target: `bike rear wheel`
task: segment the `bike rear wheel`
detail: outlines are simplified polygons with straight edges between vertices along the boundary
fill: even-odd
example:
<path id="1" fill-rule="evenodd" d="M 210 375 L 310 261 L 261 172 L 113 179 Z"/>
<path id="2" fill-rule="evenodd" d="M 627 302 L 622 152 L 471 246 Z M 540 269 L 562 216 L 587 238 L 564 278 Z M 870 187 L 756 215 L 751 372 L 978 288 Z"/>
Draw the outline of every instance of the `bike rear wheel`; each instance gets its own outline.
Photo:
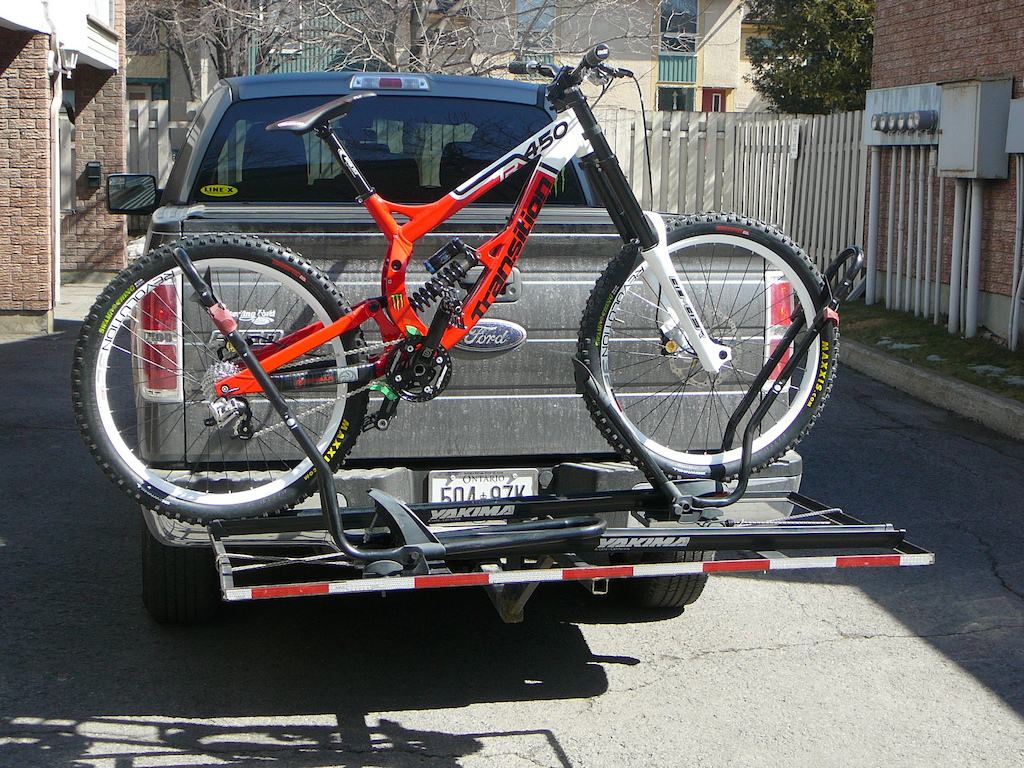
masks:
<path id="1" fill-rule="evenodd" d="M 659 464 L 668 472 L 695 477 L 727 478 L 739 472 L 743 431 L 782 367 L 777 368 L 739 424 L 733 444 L 722 450 L 727 423 L 780 339 L 799 315 L 810 328 L 823 281 L 803 252 L 774 228 L 742 217 L 720 214 L 706 214 L 673 221 L 668 231 L 669 251 L 678 275 L 712 338 L 732 348 L 733 358 L 718 374 L 705 372 L 692 349 L 678 346 L 663 333 L 664 311 L 659 312 L 659 297 L 644 278 L 647 266 L 634 248 L 628 247 L 610 264 L 593 289 L 581 325 L 578 354 Z M 752 467 L 762 466 L 791 448 L 813 423 L 829 392 L 835 372 L 838 333 L 832 324 L 827 324 L 755 433 L 752 449 Z M 593 418 L 607 439 L 624 457 L 630 454 L 590 394 L 584 394 Z"/>
<path id="2" fill-rule="evenodd" d="M 167 516 L 202 523 L 217 519 L 263 516 L 293 505 L 316 489 L 315 471 L 270 403 L 260 394 L 236 398 L 230 418 L 217 420 L 211 409 L 214 381 L 243 367 L 227 340 L 215 327 L 165 246 L 149 253 L 125 269 L 102 293 L 83 325 L 74 356 L 72 387 L 75 416 L 88 448 L 103 470 L 132 498 Z M 237 321 L 241 332 L 255 352 L 316 321 L 328 324 L 348 311 L 338 291 L 315 267 L 281 246 L 245 237 L 223 236 L 186 240 L 176 244 L 183 247 Z M 368 393 L 349 394 L 347 383 L 305 387 L 284 393 L 292 412 L 330 462 L 336 466 L 351 449 L 362 426 Z M 361 336 L 358 331 L 325 343 L 290 365 L 328 367 L 357 363 Z"/>

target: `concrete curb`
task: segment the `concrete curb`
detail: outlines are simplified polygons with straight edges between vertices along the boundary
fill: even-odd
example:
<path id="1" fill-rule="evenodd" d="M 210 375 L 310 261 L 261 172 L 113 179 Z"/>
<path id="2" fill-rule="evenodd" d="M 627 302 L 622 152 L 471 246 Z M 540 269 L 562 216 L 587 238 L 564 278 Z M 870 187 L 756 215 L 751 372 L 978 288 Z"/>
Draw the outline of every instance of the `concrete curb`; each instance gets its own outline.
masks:
<path id="1" fill-rule="evenodd" d="M 876 351 L 866 346 L 843 339 L 840 348 L 840 363 L 883 383 L 937 406 L 977 422 L 1018 440 L 1024 440 L 1024 404 L 995 394 L 975 385 L 961 381 L 942 373 L 928 370 Z"/>

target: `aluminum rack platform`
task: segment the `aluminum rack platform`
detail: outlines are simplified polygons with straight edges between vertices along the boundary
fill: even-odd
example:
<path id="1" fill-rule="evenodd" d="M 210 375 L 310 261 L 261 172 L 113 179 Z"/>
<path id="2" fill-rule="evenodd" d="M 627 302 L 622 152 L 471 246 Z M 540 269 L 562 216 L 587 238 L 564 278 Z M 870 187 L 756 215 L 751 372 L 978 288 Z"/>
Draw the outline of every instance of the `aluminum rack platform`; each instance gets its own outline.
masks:
<path id="1" fill-rule="evenodd" d="M 830 568 L 931 565 L 935 555 L 905 540 L 905 531 L 888 524 L 869 525 L 837 509 L 823 505 L 797 493 L 748 495 L 745 500 L 793 504 L 794 515 L 768 522 L 716 521 L 693 524 L 643 518 L 647 524 L 606 529 L 587 549 L 458 559 L 433 563 L 427 573 L 371 576 L 332 546 L 318 514 L 215 523 L 208 528 L 216 555 L 223 596 L 228 601 L 474 586 L 486 586 L 505 620 L 514 620 L 535 586 L 543 582 L 574 581 L 597 593 L 606 592 L 609 579 L 672 577 L 706 574 Z M 698 551 L 715 554 L 714 559 L 682 562 L 640 563 L 645 552 Z M 567 497 L 576 512 L 589 502 L 606 511 L 608 495 Z M 438 505 L 409 505 L 417 514 L 429 520 Z M 490 520 L 475 529 L 499 532 L 509 523 Z M 469 518 L 458 524 L 432 525 L 431 530 L 462 529 L 474 522 Z M 352 519 L 368 518 L 369 510 L 351 510 Z M 525 509 L 536 508 L 537 498 L 522 499 Z M 647 497 L 638 492 L 632 494 L 633 508 Z M 630 494 L 616 494 L 621 504 L 629 504 Z M 369 526 L 357 534 L 368 540 L 373 529 Z M 462 516 L 473 518 L 463 504 Z"/>

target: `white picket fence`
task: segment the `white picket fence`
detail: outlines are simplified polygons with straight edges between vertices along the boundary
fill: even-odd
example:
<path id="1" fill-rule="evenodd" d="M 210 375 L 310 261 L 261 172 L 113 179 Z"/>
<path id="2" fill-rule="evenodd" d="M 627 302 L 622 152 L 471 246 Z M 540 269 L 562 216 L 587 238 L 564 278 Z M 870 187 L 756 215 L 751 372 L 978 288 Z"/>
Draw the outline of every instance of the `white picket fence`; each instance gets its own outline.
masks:
<path id="1" fill-rule="evenodd" d="M 648 120 L 650 166 L 642 132 L 637 131 L 638 113 L 626 110 L 599 109 L 599 117 L 623 167 L 644 207 L 671 213 L 718 210 L 743 214 L 776 225 L 803 246 L 821 268 L 845 246 L 863 243 L 866 190 L 867 153 L 862 141 L 863 112 L 824 116 L 787 116 L 767 114 L 656 112 Z"/>
<path id="2" fill-rule="evenodd" d="M 827 116 L 790 116 L 762 114 L 674 112 L 653 112 L 647 118 L 649 145 L 645 145 L 643 129 L 638 130 L 638 112 L 602 107 L 598 115 L 623 167 L 644 207 L 669 213 L 727 211 L 743 214 L 778 226 L 802 246 L 821 268 L 846 245 L 863 243 L 866 191 L 867 152 L 862 141 L 863 113 L 857 112 Z M 128 172 L 152 173 L 163 185 L 173 162 L 172 137 L 177 131 L 179 140 L 187 124 L 169 120 L 168 101 L 130 101 L 129 106 Z"/>

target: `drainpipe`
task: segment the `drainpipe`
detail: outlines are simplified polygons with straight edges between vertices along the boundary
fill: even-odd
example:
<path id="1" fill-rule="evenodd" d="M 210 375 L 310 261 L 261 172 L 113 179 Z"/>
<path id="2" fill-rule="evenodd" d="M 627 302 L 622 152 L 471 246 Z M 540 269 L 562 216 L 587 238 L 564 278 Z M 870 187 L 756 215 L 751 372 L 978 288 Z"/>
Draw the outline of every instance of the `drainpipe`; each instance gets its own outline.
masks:
<path id="1" fill-rule="evenodd" d="M 933 325 L 939 325 L 941 316 L 940 308 L 941 302 L 941 279 L 943 267 L 944 251 L 944 243 L 943 239 L 945 218 L 944 217 L 946 192 L 946 177 L 939 176 L 939 183 L 938 200 L 939 204 L 937 216 L 936 256 L 933 301 Z"/>
<path id="2" fill-rule="evenodd" d="M 903 311 L 904 261 L 906 256 L 907 214 L 907 148 L 902 146 L 898 149 L 900 161 L 899 200 L 896 275 L 895 294 L 893 308 Z"/>
<path id="3" fill-rule="evenodd" d="M 914 310 L 912 299 L 914 291 L 914 276 L 915 256 L 919 242 L 918 233 L 918 217 L 917 202 L 921 197 L 920 179 L 918 170 L 920 147 L 911 147 L 908 152 L 909 172 L 909 182 L 907 204 L 907 224 L 905 270 L 905 278 L 902 309 L 909 312 Z"/>
<path id="4" fill-rule="evenodd" d="M 1024 278 L 1021 274 L 1022 246 L 1024 246 L 1024 155 L 1019 154 L 1015 156 L 1016 204 L 1016 217 L 1013 274 L 1008 333 L 1007 337 L 1009 349 L 1016 352 L 1019 335 L 1019 323 L 1021 295 L 1024 290 Z"/>
<path id="5" fill-rule="evenodd" d="M 60 110 L 63 102 L 62 81 L 62 67 L 59 50 L 59 44 L 56 27 L 51 18 L 48 0 L 42 0 L 44 16 L 51 30 L 49 38 L 50 46 L 47 69 L 51 85 L 51 99 L 49 107 L 49 118 L 51 138 L 49 151 L 50 159 L 50 235 L 52 260 L 50 281 L 51 293 L 51 321 L 60 300 L 61 236 L 61 196 L 60 151 Z"/>
<path id="6" fill-rule="evenodd" d="M 893 299 L 894 244 L 895 236 L 896 186 L 897 172 L 897 149 L 893 148 L 891 153 L 887 229 L 886 256 L 887 260 L 886 270 L 886 309 L 895 309 Z"/>
<path id="7" fill-rule="evenodd" d="M 982 253 L 984 183 L 983 179 L 971 179 L 971 217 L 966 286 L 965 335 L 969 339 L 977 335 L 978 325 L 978 308 L 980 293 L 980 277 Z"/>
<path id="8" fill-rule="evenodd" d="M 927 215 L 930 216 L 931 189 L 928 176 L 928 169 L 926 165 L 926 151 L 925 147 L 919 147 L 918 152 L 919 174 L 917 205 L 917 229 L 915 241 L 915 263 L 913 289 L 913 308 L 915 316 L 919 316 L 923 314 L 921 305 L 926 272 L 923 273 L 924 265 L 926 215 L 925 204 L 925 189 L 927 189 L 929 209 Z"/>
<path id="9" fill-rule="evenodd" d="M 923 285 L 923 293 L 921 307 L 921 315 L 926 318 L 930 315 L 929 308 L 931 304 L 931 282 L 934 228 L 933 203 L 935 172 L 935 151 L 929 147 L 927 158 L 927 178 L 926 201 L 926 228 L 924 236 L 925 242 L 925 259 L 923 275 L 919 276 L 919 280 Z"/>
<path id="10" fill-rule="evenodd" d="M 873 305 L 876 299 L 877 263 L 877 246 L 879 223 L 880 191 L 880 171 L 882 152 L 880 146 L 871 146 L 871 169 L 869 193 L 868 229 L 867 252 L 866 296 L 865 300 L 867 305 Z"/>
<path id="11" fill-rule="evenodd" d="M 61 236 L 61 195 L 60 112 L 63 102 L 61 70 L 58 53 L 51 51 L 51 59 L 56 59 L 56 73 L 52 75 L 52 96 L 49 113 L 51 137 L 50 148 L 50 170 L 51 192 L 50 197 L 52 270 L 51 281 L 52 302 L 54 311 L 60 300 Z"/>
<path id="12" fill-rule="evenodd" d="M 960 310 L 961 280 L 964 232 L 964 220 L 967 196 L 966 191 L 966 179 L 957 179 L 955 189 L 951 262 L 950 271 L 950 279 L 949 314 L 947 327 L 950 334 L 958 334 L 960 329 Z"/>

